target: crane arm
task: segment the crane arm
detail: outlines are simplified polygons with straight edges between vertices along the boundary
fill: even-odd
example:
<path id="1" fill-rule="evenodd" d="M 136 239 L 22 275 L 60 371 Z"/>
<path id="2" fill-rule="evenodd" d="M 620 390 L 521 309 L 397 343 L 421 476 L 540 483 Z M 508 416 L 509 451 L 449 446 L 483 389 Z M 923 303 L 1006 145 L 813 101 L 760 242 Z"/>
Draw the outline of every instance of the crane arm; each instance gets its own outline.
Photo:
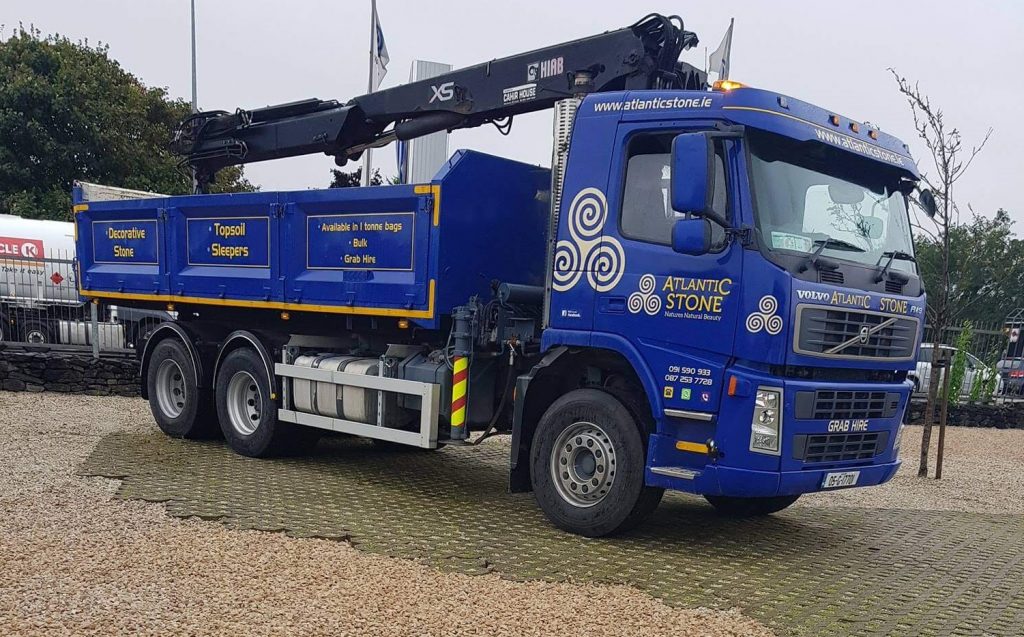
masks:
<path id="1" fill-rule="evenodd" d="M 638 89 L 704 89 L 707 75 L 678 59 L 682 51 L 697 45 L 697 35 L 684 30 L 681 18 L 651 14 L 629 27 L 483 63 L 419 81 L 353 98 L 344 104 L 334 100 L 312 99 L 250 110 L 198 112 L 184 121 L 175 133 L 171 149 L 195 171 L 200 188 L 211 181 L 217 170 L 226 166 L 322 152 L 334 156 L 339 166 L 370 148 L 439 131 L 473 127 L 492 122 L 502 127 L 518 114 L 548 109 L 561 99 L 586 93 Z"/>

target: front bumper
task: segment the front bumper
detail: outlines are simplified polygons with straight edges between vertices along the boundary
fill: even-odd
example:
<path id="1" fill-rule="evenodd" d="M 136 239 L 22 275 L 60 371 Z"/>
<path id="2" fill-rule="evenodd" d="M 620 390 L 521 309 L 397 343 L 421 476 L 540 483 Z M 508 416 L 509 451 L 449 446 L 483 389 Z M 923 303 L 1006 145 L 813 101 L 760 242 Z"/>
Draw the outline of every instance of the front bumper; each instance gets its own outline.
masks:
<path id="1" fill-rule="evenodd" d="M 772 377 L 762 372 L 735 368 L 728 373 L 740 378 L 735 395 L 723 396 L 719 410 L 711 422 L 699 423 L 666 417 L 650 440 L 646 481 L 648 485 L 701 494 L 742 497 L 763 497 L 800 494 L 821 491 L 827 473 L 859 471 L 856 487 L 877 485 L 890 480 L 900 467 L 897 439 L 911 389 L 908 383 L 835 383 Z M 755 452 L 751 447 L 751 423 L 754 410 L 753 388 L 761 386 L 777 388 L 783 393 L 781 448 L 777 454 Z M 817 392 L 822 392 L 825 399 L 837 401 L 835 394 L 856 392 L 858 398 L 838 401 L 847 404 L 843 412 L 878 400 L 887 408 L 876 412 L 866 412 L 863 419 L 857 413 L 823 417 L 816 401 L 808 411 L 807 392 L 817 401 Z M 868 435 L 874 448 L 870 455 L 861 455 L 859 445 Z M 710 453 L 694 453 L 691 442 L 711 446 Z M 819 452 L 825 444 L 830 449 L 851 450 L 836 456 Z M 818 453 L 811 454 L 812 439 Z M 861 398 L 862 394 L 884 398 Z"/>
<path id="2" fill-rule="evenodd" d="M 787 471 L 780 472 L 751 470 L 713 465 L 708 465 L 690 480 L 656 474 L 647 470 L 647 485 L 700 494 L 741 497 L 765 497 L 801 494 L 822 491 L 834 491 L 838 489 L 821 489 L 827 473 L 839 471 L 860 471 L 856 487 L 879 485 L 888 481 L 897 473 L 902 462 L 897 461 L 882 464 L 815 470 Z"/>

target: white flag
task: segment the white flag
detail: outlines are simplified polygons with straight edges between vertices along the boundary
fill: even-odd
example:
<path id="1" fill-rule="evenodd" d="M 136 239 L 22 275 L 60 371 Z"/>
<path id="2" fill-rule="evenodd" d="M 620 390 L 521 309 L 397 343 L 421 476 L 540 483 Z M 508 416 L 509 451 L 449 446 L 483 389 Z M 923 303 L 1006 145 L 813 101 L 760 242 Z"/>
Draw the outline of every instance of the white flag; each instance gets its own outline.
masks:
<path id="1" fill-rule="evenodd" d="M 371 84 L 370 88 L 371 92 L 377 90 L 386 73 L 386 67 L 390 60 L 376 7 L 376 1 L 372 0 L 371 63 Z"/>
<path id="2" fill-rule="evenodd" d="M 718 73 L 718 79 L 723 80 L 728 79 L 729 75 L 730 58 L 734 19 L 730 19 L 730 24 L 724 37 L 720 45 L 709 57 L 709 71 L 714 71 Z"/>

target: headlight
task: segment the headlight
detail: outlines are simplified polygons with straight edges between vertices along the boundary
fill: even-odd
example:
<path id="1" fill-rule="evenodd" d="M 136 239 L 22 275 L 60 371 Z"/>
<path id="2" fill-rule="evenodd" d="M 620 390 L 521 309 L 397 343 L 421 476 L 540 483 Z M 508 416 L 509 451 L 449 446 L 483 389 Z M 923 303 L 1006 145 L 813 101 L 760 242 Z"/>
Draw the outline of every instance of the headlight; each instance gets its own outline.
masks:
<path id="1" fill-rule="evenodd" d="M 751 426 L 750 451 L 774 455 L 780 455 L 782 390 L 774 388 L 758 387 L 755 397 L 755 404 Z"/>
<path id="2" fill-rule="evenodd" d="M 893 447 L 894 454 L 898 456 L 898 453 L 900 449 L 903 434 L 904 432 L 905 426 L 902 422 L 898 429 L 895 439 Z"/>

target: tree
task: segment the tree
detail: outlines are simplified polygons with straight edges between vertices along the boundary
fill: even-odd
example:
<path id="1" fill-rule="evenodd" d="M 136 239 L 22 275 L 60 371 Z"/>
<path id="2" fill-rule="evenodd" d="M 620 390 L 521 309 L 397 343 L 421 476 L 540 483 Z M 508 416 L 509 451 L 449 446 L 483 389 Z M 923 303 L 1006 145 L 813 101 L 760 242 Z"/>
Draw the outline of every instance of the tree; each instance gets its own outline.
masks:
<path id="1" fill-rule="evenodd" d="M 351 172 L 346 172 L 336 169 L 331 169 L 332 180 L 328 188 L 357 187 L 361 186 L 362 172 L 362 166 Z M 370 179 L 370 186 L 379 186 L 384 184 L 384 180 L 380 173 L 379 169 L 374 169 L 373 173 Z"/>
<path id="2" fill-rule="evenodd" d="M 999 209 L 993 218 L 972 214 L 971 222 L 953 225 L 949 231 L 950 256 L 949 262 L 956 286 L 951 292 L 950 324 L 954 325 L 966 320 L 982 323 L 1004 318 L 1009 309 L 1024 306 L 1024 286 L 1019 285 L 1024 279 L 1024 242 L 1013 233 L 1013 222 L 1005 209 Z M 920 232 L 915 235 L 915 252 L 921 274 L 929 293 L 940 288 L 942 280 L 942 244 Z"/>
<path id="3" fill-rule="evenodd" d="M 182 99 L 169 99 L 165 89 L 148 87 L 109 57 L 107 46 L 74 41 L 62 36 L 42 36 L 38 30 L 17 29 L 7 40 L 0 40 L 0 213 L 47 219 L 70 219 L 70 190 L 75 179 L 168 194 L 187 194 L 191 188 L 191 178 L 168 149 L 173 129 L 190 113 L 190 105 Z M 239 166 L 222 170 L 210 192 L 254 191 Z"/>
<path id="4" fill-rule="evenodd" d="M 959 222 L 961 211 L 954 196 L 954 186 L 966 172 L 991 135 L 992 129 L 988 130 L 979 144 L 968 149 L 964 145 L 960 130 L 946 124 L 942 109 L 932 105 L 929 97 L 921 91 L 917 83 L 912 83 L 890 68 L 899 90 L 906 99 L 911 110 L 916 132 L 928 150 L 934 172 L 929 174 L 922 171 L 922 179 L 931 191 L 937 205 L 934 216 L 930 217 L 931 228 L 921 224 L 919 217 L 913 226 L 937 244 L 936 285 L 929 289 L 927 316 L 938 343 L 942 341 L 954 308 L 959 307 L 964 291 L 959 272 L 953 269 L 952 237 Z M 934 411 L 937 401 L 938 383 L 934 379 L 929 385 L 929 396 L 926 408 L 918 477 L 926 477 Z"/>

